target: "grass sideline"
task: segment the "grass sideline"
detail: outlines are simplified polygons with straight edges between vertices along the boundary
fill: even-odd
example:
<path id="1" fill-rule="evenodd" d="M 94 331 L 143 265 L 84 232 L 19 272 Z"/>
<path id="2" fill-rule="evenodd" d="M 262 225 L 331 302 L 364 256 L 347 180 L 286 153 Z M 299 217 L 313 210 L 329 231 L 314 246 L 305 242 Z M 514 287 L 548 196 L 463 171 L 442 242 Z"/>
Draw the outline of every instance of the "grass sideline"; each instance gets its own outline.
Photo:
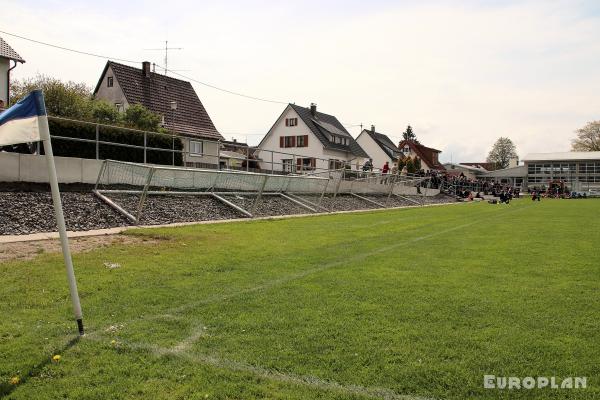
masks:
<path id="1" fill-rule="evenodd" d="M 550 200 L 537 203 L 522 199 L 509 205 L 471 204 L 288 219 L 127 231 L 131 234 L 162 241 L 132 246 L 117 245 L 73 256 L 88 335 L 76 341 L 61 254 L 42 254 L 32 261 L 0 263 L 0 397 L 15 399 L 79 398 L 84 399 L 255 399 L 470 398 L 561 398 L 590 399 L 600 397 L 600 252 L 596 249 L 600 240 L 600 200 Z M 502 392 L 483 388 L 483 374 L 503 376 L 588 376 L 587 390 L 515 390 Z M 108 270 L 103 262 L 120 262 L 121 268 Z M 13 376 L 21 377 L 18 385 L 8 383 Z M 59 362 L 50 361 L 54 353 L 63 356 Z"/>

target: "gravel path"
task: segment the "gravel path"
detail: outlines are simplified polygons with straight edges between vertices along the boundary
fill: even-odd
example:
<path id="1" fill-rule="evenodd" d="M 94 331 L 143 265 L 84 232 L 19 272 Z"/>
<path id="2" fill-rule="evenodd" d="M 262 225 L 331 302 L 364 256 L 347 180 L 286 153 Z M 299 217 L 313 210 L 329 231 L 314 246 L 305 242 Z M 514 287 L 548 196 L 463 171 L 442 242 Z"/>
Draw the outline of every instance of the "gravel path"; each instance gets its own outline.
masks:
<path id="1" fill-rule="evenodd" d="M 0 235 L 27 234 L 41 232 L 49 232 L 57 230 L 51 196 L 49 192 L 0 192 Z M 128 220 L 117 213 L 91 193 L 69 192 L 62 192 L 61 196 L 67 229 L 73 231 L 78 231 L 116 227 L 129 225 Z"/>

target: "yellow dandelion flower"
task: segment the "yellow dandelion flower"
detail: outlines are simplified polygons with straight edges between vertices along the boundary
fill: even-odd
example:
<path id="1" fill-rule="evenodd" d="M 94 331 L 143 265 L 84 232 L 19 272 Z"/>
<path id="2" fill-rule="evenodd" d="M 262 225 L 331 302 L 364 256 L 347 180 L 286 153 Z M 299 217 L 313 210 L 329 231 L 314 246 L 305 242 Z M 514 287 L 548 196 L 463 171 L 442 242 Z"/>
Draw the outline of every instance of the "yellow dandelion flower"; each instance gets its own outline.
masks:
<path id="1" fill-rule="evenodd" d="M 16 385 L 20 383 L 20 378 L 17 376 L 15 376 L 10 379 L 10 384 L 12 385 Z"/>
<path id="2" fill-rule="evenodd" d="M 57 354 L 58 355 L 54 355 L 52 358 L 53 361 L 55 362 L 59 362 L 61 360 L 61 356 Z"/>

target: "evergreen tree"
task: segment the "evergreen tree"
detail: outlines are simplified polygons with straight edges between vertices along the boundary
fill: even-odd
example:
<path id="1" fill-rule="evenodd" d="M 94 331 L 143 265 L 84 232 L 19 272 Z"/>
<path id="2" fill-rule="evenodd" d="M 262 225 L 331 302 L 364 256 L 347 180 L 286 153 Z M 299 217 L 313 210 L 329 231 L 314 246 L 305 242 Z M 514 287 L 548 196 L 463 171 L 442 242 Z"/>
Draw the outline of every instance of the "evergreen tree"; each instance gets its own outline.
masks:
<path id="1" fill-rule="evenodd" d="M 413 133 L 413 129 L 409 124 L 406 129 L 403 133 L 402 135 L 404 140 L 416 142 L 418 143 L 418 141 L 414 132 Z"/>

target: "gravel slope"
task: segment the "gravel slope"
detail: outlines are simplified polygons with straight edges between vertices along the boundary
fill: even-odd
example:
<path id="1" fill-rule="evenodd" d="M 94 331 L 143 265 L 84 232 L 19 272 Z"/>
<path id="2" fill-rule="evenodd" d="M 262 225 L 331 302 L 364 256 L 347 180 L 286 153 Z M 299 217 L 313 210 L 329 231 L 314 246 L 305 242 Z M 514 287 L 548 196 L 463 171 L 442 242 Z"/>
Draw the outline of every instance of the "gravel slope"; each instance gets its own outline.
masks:
<path id="1" fill-rule="evenodd" d="M 154 195 L 147 197 L 141 222 L 148 225 L 199 221 L 246 218 L 243 214 L 209 196 Z M 0 191 L 0 235 L 9 235 L 56 231 L 53 209 L 50 193 L 46 191 Z M 128 220 L 89 192 L 61 192 L 67 229 L 74 231 L 108 228 L 131 225 Z M 311 214 L 311 211 L 279 196 L 263 196 L 256 213 L 257 217 L 297 214 Z M 321 205 L 331 211 L 339 211 L 369 209 L 381 209 L 377 205 L 350 195 L 338 195 L 335 199 L 328 197 L 323 198 Z M 135 216 L 139 200 L 139 195 L 109 194 L 110 198 Z M 253 195 L 225 195 L 226 199 L 243 208 L 250 211 L 255 198 Z M 412 196 L 416 200 L 428 204 L 454 202 L 454 198 L 444 195 L 431 197 Z M 393 195 L 389 201 L 389 207 L 410 206 L 415 203 Z M 364 195 L 374 201 L 385 204 L 387 195 Z M 305 195 L 299 197 L 317 203 L 320 196 Z"/>

